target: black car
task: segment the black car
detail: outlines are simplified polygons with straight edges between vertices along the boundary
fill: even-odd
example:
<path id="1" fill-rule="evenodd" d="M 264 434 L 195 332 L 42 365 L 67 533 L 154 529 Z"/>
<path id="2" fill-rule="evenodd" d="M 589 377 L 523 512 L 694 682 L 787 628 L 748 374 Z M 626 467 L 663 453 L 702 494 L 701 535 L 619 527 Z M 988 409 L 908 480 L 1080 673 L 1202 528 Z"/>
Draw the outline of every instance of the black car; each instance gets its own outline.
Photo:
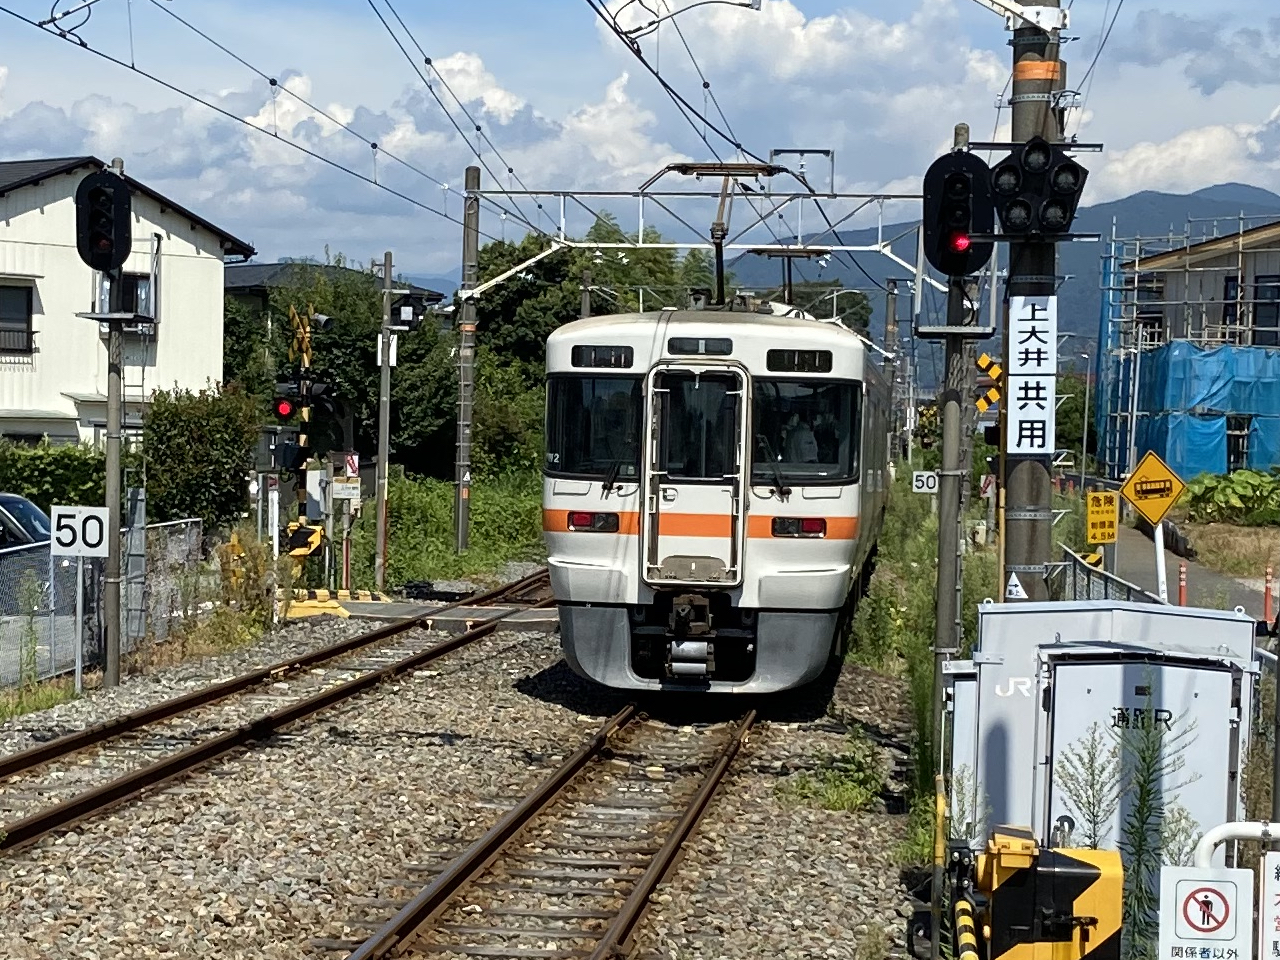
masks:
<path id="1" fill-rule="evenodd" d="M 43 511 L 28 499 L 17 494 L 9 493 L 0 493 L 0 549 L 35 543 L 48 542 L 51 538 L 51 520 Z"/>

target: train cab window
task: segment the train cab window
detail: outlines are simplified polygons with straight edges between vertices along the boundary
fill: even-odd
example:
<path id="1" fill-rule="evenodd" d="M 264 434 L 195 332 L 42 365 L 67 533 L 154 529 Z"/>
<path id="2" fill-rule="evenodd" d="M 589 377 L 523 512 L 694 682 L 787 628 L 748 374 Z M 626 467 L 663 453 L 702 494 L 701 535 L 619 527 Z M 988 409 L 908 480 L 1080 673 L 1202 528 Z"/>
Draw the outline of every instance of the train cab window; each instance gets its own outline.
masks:
<path id="1" fill-rule="evenodd" d="M 758 485 L 776 483 L 776 471 L 780 471 L 784 481 L 795 484 L 856 481 L 861 440 L 860 415 L 861 384 L 853 381 L 833 381 L 807 378 L 802 380 L 756 380 L 754 387 L 754 440 L 753 483 Z"/>
<path id="2" fill-rule="evenodd" d="M 548 380 L 546 473 L 593 479 L 611 476 L 621 480 L 638 478 L 639 465 L 642 380 L 634 376 L 553 376 Z"/>
<path id="3" fill-rule="evenodd" d="M 737 474 L 739 415 L 742 384 L 735 374 L 678 372 L 664 372 L 656 380 L 661 412 L 662 434 L 660 468 L 670 480 L 721 482 Z"/>

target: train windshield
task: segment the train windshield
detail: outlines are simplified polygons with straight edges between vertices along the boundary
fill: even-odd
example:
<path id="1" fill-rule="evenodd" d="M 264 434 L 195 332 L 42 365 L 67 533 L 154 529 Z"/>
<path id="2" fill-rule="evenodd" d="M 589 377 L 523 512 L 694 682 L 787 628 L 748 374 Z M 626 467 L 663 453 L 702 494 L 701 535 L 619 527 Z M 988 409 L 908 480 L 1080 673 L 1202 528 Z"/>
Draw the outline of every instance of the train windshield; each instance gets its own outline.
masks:
<path id="1" fill-rule="evenodd" d="M 552 376 L 548 382 L 546 472 L 585 478 L 603 478 L 612 474 L 617 479 L 636 479 L 639 474 L 640 428 L 642 405 L 642 380 L 638 376 Z"/>
<path id="2" fill-rule="evenodd" d="M 850 481 L 857 478 L 860 441 L 860 383 L 853 381 L 807 380 L 777 380 L 757 379 L 754 384 L 753 430 L 755 434 L 752 482 L 757 485 L 774 483 L 779 470 L 784 481 L 793 483 Z"/>

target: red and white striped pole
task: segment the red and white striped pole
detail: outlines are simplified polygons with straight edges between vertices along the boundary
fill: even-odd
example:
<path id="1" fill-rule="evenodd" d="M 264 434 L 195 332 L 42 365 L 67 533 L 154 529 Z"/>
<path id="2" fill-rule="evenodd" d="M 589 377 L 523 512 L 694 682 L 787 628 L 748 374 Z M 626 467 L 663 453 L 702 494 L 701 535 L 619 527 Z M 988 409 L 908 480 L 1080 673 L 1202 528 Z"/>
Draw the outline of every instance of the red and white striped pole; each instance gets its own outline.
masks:
<path id="1" fill-rule="evenodd" d="M 1187 568 L 1185 562 L 1180 562 L 1179 569 L 1178 603 L 1182 606 L 1187 606 Z"/>

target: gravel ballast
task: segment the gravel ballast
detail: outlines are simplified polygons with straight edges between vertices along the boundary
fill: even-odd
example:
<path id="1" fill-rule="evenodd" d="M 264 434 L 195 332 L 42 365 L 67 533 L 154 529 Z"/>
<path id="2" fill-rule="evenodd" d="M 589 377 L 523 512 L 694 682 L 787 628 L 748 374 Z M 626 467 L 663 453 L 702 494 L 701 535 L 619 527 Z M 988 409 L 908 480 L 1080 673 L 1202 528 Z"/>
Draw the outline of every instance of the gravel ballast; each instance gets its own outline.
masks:
<path id="1" fill-rule="evenodd" d="M 555 635 L 501 632 L 298 725 L 261 748 L 235 754 L 171 788 L 6 856 L 0 870 L 0 954 L 6 957 L 340 957 L 309 945 L 312 939 L 361 940 L 394 911 L 381 900 L 404 878 L 428 882 L 419 866 L 456 852 L 483 832 L 628 700 L 573 676 L 564 664 Z M 639 933 L 643 954 L 655 957 L 867 957 L 869 946 L 900 957 L 905 930 L 896 856 L 907 818 L 876 809 L 852 815 L 780 796 L 778 785 L 845 746 L 847 729 L 862 723 L 880 741 L 887 765 L 905 756 L 909 738 L 905 695 L 895 681 L 846 665 L 828 706 L 792 698 L 761 707 L 761 724 L 742 751 L 673 875 L 661 889 Z M 121 688 L 13 721 L 0 729 L 0 750 L 7 753 L 30 746 L 32 731 L 76 729 L 375 627 L 368 621 L 326 619 L 293 623 L 251 649 L 129 680 Z M 725 720 L 737 715 L 738 703 L 715 707 Z M 654 719 L 665 719 L 663 706 L 644 703 Z"/>

